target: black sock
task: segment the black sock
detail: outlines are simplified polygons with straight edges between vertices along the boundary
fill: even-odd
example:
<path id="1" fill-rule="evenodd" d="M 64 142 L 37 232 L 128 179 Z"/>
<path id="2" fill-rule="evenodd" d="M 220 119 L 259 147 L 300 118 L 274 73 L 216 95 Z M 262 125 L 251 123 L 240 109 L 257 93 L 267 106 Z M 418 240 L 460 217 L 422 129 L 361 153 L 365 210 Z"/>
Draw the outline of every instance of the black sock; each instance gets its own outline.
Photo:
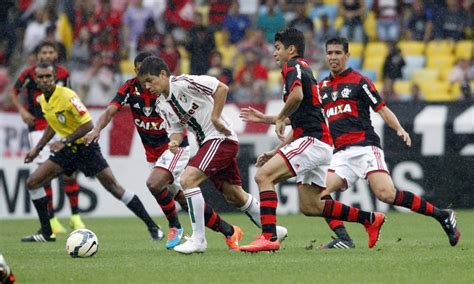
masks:
<path id="1" fill-rule="evenodd" d="M 37 211 L 41 226 L 41 231 L 45 236 L 50 237 L 52 234 L 52 230 L 50 224 L 50 216 L 48 212 L 48 199 L 46 196 L 39 199 L 33 200 L 32 201 Z"/>
<path id="2" fill-rule="evenodd" d="M 337 236 L 337 237 L 342 239 L 345 240 L 351 240 L 351 239 L 345 227 L 343 222 L 339 220 L 329 219 L 331 218 L 325 218 L 326 221 L 328 225 L 331 229 Z M 322 197 L 321 196 L 321 200 L 332 200 L 334 199 L 330 195 L 326 195 Z"/>
<path id="3" fill-rule="evenodd" d="M 169 223 L 169 227 L 172 228 L 176 228 L 180 229 L 181 227 L 177 214 L 177 211 L 175 205 L 175 200 L 172 193 L 166 189 L 165 189 L 158 194 L 154 196 L 165 215 Z"/>
<path id="4" fill-rule="evenodd" d="M 149 228 L 153 228 L 158 227 L 156 223 L 151 218 L 140 200 L 136 194 L 132 199 L 127 205 L 128 208 L 135 213 L 135 215 L 141 219 L 147 226 Z"/>
<path id="5" fill-rule="evenodd" d="M 221 232 L 225 237 L 229 237 L 233 235 L 234 234 L 234 230 L 233 226 L 228 223 L 221 218 L 211 207 L 206 204 L 205 203 L 205 208 L 204 212 L 205 222 L 206 227 L 207 227 L 217 232 Z"/>

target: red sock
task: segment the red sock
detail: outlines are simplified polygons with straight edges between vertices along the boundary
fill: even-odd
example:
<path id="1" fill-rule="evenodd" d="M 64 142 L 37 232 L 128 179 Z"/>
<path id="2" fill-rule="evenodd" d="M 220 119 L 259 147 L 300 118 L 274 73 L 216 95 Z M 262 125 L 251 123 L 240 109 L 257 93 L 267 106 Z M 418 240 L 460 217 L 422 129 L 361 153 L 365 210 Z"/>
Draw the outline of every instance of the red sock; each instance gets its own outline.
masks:
<path id="1" fill-rule="evenodd" d="M 325 204 L 322 216 L 333 219 L 352 222 L 357 222 L 363 224 L 372 223 L 372 213 L 370 212 L 363 211 L 359 209 L 345 205 L 344 204 L 334 200 L 324 200 Z"/>
<path id="2" fill-rule="evenodd" d="M 75 180 L 71 182 L 66 182 L 64 186 L 64 190 L 66 194 L 68 197 L 71 209 L 72 214 L 78 214 L 78 201 L 79 191 L 80 187 L 76 180 Z"/>
<path id="3" fill-rule="evenodd" d="M 163 189 L 155 198 L 166 217 L 169 223 L 169 227 L 172 228 L 181 228 L 181 225 L 178 218 L 175 204 L 175 200 L 172 193 L 166 189 Z"/>
<path id="4" fill-rule="evenodd" d="M 272 191 L 264 191 L 260 192 L 260 215 L 262 227 L 262 235 L 268 240 L 273 241 L 277 239 L 276 230 L 276 210 L 278 203 L 277 195 L 275 191 L 271 190 Z"/>
<path id="5" fill-rule="evenodd" d="M 47 204 L 48 212 L 50 216 L 50 218 L 54 218 L 55 215 L 53 205 L 52 189 L 51 184 L 48 184 L 44 186 L 45 194 L 46 192 Z"/>

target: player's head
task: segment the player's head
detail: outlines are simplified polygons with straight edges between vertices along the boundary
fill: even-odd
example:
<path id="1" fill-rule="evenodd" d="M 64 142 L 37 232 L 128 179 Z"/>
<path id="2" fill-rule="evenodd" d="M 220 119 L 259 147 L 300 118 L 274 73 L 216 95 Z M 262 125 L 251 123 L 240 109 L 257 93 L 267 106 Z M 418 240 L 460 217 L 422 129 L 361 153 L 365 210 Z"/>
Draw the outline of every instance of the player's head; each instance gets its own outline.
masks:
<path id="1" fill-rule="evenodd" d="M 135 73 L 138 74 L 138 71 L 142 63 L 146 58 L 151 56 L 155 56 L 155 54 L 151 52 L 141 52 L 135 57 L 134 61 Z"/>
<path id="2" fill-rule="evenodd" d="M 297 56 L 304 56 L 305 48 L 305 42 L 303 33 L 299 30 L 295 28 L 287 28 L 275 34 L 275 41 L 274 45 L 275 47 L 275 51 L 273 54 L 277 62 L 280 66 L 284 65 L 290 58 Z"/>
<path id="3" fill-rule="evenodd" d="M 138 78 L 141 84 L 154 95 L 158 96 L 163 93 L 167 94 L 169 90 L 169 78 L 171 74 L 169 68 L 165 62 L 160 58 L 155 56 L 151 56 L 144 59 L 138 71 Z"/>
<path id="4" fill-rule="evenodd" d="M 35 68 L 35 80 L 38 87 L 41 91 L 41 92 L 46 94 L 50 94 L 55 91 L 56 83 L 56 70 L 54 65 L 50 62 L 42 61 L 37 64 Z"/>
<path id="5" fill-rule="evenodd" d="M 342 37 L 335 37 L 326 41 L 325 45 L 326 53 L 326 60 L 330 70 L 334 74 L 339 74 L 347 68 L 346 64 L 348 59 L 350 55 L 349 50 L 349 44 L 347 39 Z"/>
<path id="6" fill-rule="evenodd" d="M 37 60 L 40 62 L 46 61 L 47 62 L 54 63 L 57 61 L 58 57 L 58 52 L 56 44 L 52 42 L 48 41 L 43 41 L 36 47 L 37 53 Z"/>

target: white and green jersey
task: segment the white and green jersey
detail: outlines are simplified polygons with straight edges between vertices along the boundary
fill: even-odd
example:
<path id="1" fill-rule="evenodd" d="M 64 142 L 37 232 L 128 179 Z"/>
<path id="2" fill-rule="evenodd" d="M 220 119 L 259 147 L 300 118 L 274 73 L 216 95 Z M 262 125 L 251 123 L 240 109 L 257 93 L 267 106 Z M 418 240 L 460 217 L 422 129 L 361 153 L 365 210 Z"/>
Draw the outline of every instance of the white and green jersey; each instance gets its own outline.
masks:
<path id="1" fill-rule="evenodd" d="M 228 119 L 221 115 L 221 119 L 228 129 L 232 130 L 232 135 L 226 136 L 215 128 L 211 121 L 211 117 L 214 106 L 214 101 L 213 96 L 218 86 L 219 82 L 216 78 L 209 76 L 179 75 L 181 76 L 171 76 L 170 81 L 169 94 L 166 99 L 162 94 L 157 101 L 157 109 L 165 120 L 167 125 L 167 131 L 169 135 L 182 132 L 184 127 L 195 134 L 199 146 L 201 146 L 207 141 L 212 139 L 227 138 L 238 142 L 237 136 L 231 126 Z"/>

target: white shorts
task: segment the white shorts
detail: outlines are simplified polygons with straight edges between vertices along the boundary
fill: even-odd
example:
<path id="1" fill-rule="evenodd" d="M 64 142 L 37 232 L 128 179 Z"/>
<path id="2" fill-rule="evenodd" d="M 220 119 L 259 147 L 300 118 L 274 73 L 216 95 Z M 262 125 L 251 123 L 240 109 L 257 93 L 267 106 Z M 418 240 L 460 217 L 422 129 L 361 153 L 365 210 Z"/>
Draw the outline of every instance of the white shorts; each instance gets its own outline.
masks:
<path id="1" fill-rule="evenodd" d="M 367 179 L 368 173 L 380 171 L 389 173 L 388 168 L 385 162 L 384 154 L 383 150 L 375 146 L 351 146 L 334 154 L 328 171 L 334 172 L 346 182 L 346 189 L 356 183 L 358 179 L 362 178 Z"/>
<path id="2" fill-rule="evenodd" d="M 183 171 L 187 165 L 190 158 L 190 147 L 188 146 L 186 147 L 180 147 L 175 156 L 169 149 L 164 152 L 158 159 L 155 163 L 149 163 L 150 169 L 159 168 L 163 169 L 167 171 L 171 174 L 173 178 L 173 182 L 166 187 L 175 195 L 182 189 L 180 183 L 180 176 Z"/>
<path id="3" fill-rule="evenodd" d="M 327 144 L 313 137 L 306 136 L 298 139 L 287 145 L 279 149 L 279 153 L 286 161 L 289 168 L 296 177 L 297 183 L 306 184 L 312 184 L 324 188 L 326 187 L 326 177 L 328 169 L 332 156 L 333 148 Z"/>
<path id="4" fill-rule="evenodd" d="M 45 162 L 49 157 L 51 153 L 50 150 L 49 145 L 46 145 L 40 152 L 38 156 L 32 161 L 38 165 L 39 165 Z M 38 130 L 30 132 L 29 133 L 29 137 L 30 147 L 32 148 L 38 144 L 44 133 L 44 130 Z M 53 143 L 51 142 L 57 141 L 57 135 L 56 135 L 47 143 Z"/>

